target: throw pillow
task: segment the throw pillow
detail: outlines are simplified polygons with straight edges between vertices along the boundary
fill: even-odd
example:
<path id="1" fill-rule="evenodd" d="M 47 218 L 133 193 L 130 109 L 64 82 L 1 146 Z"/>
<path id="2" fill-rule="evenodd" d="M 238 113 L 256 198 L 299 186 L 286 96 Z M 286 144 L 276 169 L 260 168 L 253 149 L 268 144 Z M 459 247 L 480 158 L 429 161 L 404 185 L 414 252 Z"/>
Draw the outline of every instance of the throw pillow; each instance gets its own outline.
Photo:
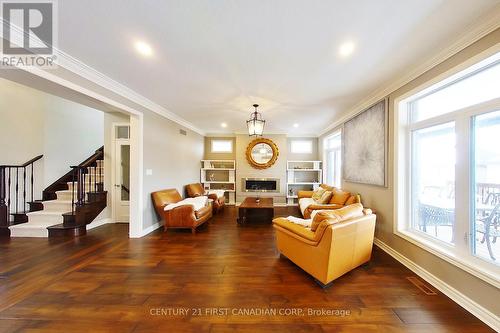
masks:
<path id="1" fill-rule="evenodd" d="M 349 206 L 334 210 L 327 210 L 319 211 L 314 217 L 311 224 L 311 231 L 315 231 L 321 223 L 326 220 L 328 221 L 328 224 L 332 224 L 346 220 L 362 216 L 364 215 L 363 211 L 363 207 L 360 203 L 356 203 Z"/>
<path id="2" fill-rule="evenodd" d="M 333 194 L 331 191 L 325 191 L 322 195 L 320 199 L 316 201 L 319 204 L 327 204 L 330 200 Z"/>
<path id="3" fill-rule="evenodd" d="M 334 187 L 332 186 L 330 186 L 326 184 L 321 184 L 320 187 L 321 187 L 327 191 L 328 191 L 332 192 L 334 189 Z"/>
<path id="4" fill-rule="evenodd" d="M 357 202 L 357 195 L 351 195 L 345 203 L 345 206 L 353 204 Z"/>
<path id="5" fill-rule="evenodd" d="M 319 200 L 323 194 L 325 192 L 326 192 L 324 188 L 319 187 L 317 190 L 313 191 L 312 199 L 315 201 Z"/>
<path id="6" fill-rule="evenodd" d="M 349 192 L 345 192 L 341 190 L 337 189 L 334 189 L 333 191 L 333 195 L 329 203 L 332 204 L 345 205 L 346 202 L 351 195 Z"/>

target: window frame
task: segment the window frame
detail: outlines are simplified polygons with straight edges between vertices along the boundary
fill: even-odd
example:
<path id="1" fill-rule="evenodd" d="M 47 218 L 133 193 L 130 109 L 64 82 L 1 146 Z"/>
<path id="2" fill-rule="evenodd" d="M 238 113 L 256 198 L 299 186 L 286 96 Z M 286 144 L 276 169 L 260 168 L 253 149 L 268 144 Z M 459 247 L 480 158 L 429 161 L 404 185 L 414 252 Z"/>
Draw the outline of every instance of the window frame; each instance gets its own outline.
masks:
<path id="1" fill-rule="evenodd" d="M 210 141 L 210 149 L 211 153 L 224 154 L 229 154 L 233 153 L 234 149 L 233 144 L 233 140 L 231 139 L 213 139 L 211 140 Z M 214 150 L 214 142 L 229 142 L 230 146 L 230 150 L 228 151 Z"/>
<path id="2" fill-rule="evenodd" d="M 494 99 L 413 123 L 409 119 L 411 105 L 410 101 L 425 95 L 421 92 L 428 93 L 429 89 L 439 83 L 449 81 L 435 90 L 442 89 L 451 82 L 455 82 L 458 74 L 500 51 L 500 47 L 495 47 L 480 54 L 400 96 L 394 100 L 394 150 L 395 154 L 393 163 L 394 171 L 394 216 L 393 233 L 415 245 L 458 267 L 500 289 L 500 267 L 477 257 L 472 253 L 473 231 L 471 198 L 473 194 L 471 188 L 473 165 L 473 149 L 471 149 L 473 117 L 500 109 L 500 98 Z M 411 228 L 411 134 L 413 130 L 429 127 L 446 123 L 451 121 L 455 121 L 457 162 L 455 172 L 455 244 L 451 244 L 435 238 L 422 232 Z M 464 74 L 463 78 L 478 71 L 474 70 Z M 467 162 L 459 163 L 460 159 Z"/>
<path id="3" fill-rule="evenodd" d="M 312 154 L 313 152 L 313 140 L 311 139 L 292 139 L 290 142 L 290 152 L 293 154 Z M 308 150 L 306 151 L 294 151 L 294 143 L 299 143 L 297 142 L 303 143 L 307 142 L 308 146 Z"/>
<path id="4" fill-rule="evenodd" d="M 323 143 L 323 174 L 324 182 L 327 182 L 328 177 L 329 173 L 328 168 L 329 168 L 328 157 L 329 152 L 338 152 L 339 154 L 340 161 L 339 165 L 338 170 L 333 170 L 334 175 L 333 177 L 334 181 L 333 184 L 327 184 L 335 186 L 341 187 L 342 177 L 342 171 L 343 165 L 342 161 L 343 143 L 343 132 L 341 128 L 336 130 L 329 135 L 324 138 Z M 329 148 L 328 141 L 336 136 L 340 136 L 341 143 L 339 147 Z M 338 172 L 338 178 L 335 183 L 335 176 Z"/>

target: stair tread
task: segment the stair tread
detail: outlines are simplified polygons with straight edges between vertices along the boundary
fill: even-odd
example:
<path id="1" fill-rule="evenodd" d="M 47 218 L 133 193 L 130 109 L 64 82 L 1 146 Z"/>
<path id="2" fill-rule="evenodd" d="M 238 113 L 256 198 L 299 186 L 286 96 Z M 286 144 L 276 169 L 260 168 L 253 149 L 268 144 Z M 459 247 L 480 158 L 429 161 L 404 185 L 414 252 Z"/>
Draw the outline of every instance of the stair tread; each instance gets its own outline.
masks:
<path id="1" fill-rule="evenodd" d="M 30 216 L 43 215 L 55 215 L 57 216 L 62 215 L 68 212 L 66 211 L 52 211 L 42 210 L 40 211 L 36 211 L 27 213 L 26 215 Z"/>

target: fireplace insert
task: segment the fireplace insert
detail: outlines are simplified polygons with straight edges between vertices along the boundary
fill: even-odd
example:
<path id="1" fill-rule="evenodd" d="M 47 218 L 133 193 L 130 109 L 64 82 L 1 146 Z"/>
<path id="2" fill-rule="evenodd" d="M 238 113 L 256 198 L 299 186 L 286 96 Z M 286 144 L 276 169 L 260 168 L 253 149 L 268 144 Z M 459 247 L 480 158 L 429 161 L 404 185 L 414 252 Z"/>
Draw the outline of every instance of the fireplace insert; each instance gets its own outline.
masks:
<path id="1" fill-rule="evenodd" d="M 246 192 L 279 192 L 279 179 L 275 178 L 242 178 L 242 190 Z"/>

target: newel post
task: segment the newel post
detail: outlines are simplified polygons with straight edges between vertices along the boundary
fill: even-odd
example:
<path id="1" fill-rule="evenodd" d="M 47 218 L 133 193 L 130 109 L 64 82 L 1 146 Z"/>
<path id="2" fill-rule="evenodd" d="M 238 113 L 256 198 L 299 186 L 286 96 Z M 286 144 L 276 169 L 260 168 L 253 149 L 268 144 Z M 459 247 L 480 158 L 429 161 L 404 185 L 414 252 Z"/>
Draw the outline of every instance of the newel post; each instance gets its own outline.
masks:
<path id="1" fill-rule="evenodd" d="M 82 167 L 77 167 L 77 199 L 76 206 L 83 206 L 84 202 L 85 194 L 85 179 Z"/>

